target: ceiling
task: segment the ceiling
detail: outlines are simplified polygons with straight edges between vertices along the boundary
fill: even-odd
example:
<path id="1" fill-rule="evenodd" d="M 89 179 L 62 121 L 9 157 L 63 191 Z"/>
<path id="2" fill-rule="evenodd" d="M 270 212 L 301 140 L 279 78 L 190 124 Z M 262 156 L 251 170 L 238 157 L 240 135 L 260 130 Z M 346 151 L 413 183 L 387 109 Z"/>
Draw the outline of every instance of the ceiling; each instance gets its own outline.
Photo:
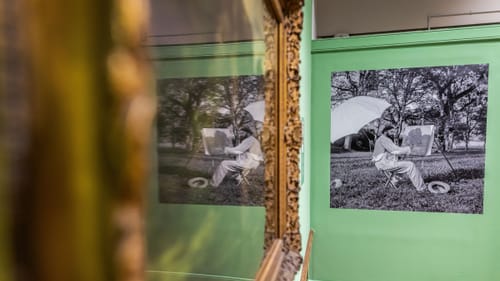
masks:
<path id="1" fill-rule="evenodd" d="M 262 1 L 254 0 L 151 0 L 151 8 L 150 35 L 148 41 L 148 45 L 181 44 L 186 44 L 216 42 L 220 43 L 224 42 L 247 41 L 263 39 L 263 26 L 264 6 Z"/>
<path id="2" fill-rule="evenodd" d="M 450 26 L 460 26 L 500 22 L 500 0 L 422 0 L 418 1 L 410 0 L 315 0 L 314 7 L 314 17 L 316 37 L 350 36 L 354 35 L 409 30 L 417 30 Z M 263 24 L 264 6 L 260 0 L 151 0 L 151 8 L 150 35 L 148 39 L 148 45 L 162 45 L 246 41 L 263 39 Z"/>

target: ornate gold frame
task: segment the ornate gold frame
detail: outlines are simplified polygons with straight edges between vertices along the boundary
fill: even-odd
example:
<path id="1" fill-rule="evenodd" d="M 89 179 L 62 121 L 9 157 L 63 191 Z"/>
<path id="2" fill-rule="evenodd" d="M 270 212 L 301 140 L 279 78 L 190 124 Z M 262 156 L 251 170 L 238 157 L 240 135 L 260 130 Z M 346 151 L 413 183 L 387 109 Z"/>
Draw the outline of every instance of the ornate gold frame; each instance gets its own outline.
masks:
<path id="1" fill-rule="evenodd" d="M 300 35 L 302 30 L 303 15 L 302 8 L 304 4 L 304 0 L 264 0 L 271 14 L 265 18 L 265 30 L 266 54 L 264 68 L 266 95 L 266 116 L 262 138 L 264 152 L 266 157 L 265 186 L 265 206 L 266 210 L 265 241 L 264 247 L 267 253 L 274 239 L 283 239 L 283 249 L 285 253 L 285 257 L 280 276 L 281 280 L 291 280 L 300 267 L 302 260 L 300 255 L 301 245 L 301 236 L 299 228 L 298 201 L 300 187 L 299 182 L 299 156 L 302 139 L 302 128 L 299 113 L 299 83 L 300 79 L 299 68 Z"/>

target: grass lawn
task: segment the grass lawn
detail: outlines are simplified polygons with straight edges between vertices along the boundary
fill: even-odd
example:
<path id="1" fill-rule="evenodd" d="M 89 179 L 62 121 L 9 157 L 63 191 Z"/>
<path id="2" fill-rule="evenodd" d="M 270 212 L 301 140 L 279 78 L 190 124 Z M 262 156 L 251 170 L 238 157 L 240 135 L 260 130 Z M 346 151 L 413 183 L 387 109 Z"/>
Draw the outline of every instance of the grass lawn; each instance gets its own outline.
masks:
<path id="1" fill-rule="evenodd" d="M 237 185 L 236 181 L 229 173 L 219 187 L 193 188 L 188 185 L 188 180 L 195 177 L 203 177 L 209 180 L 217 165 L 223 160 L 230 158 L 218 157 L 209 157 L 199 153 L 193 155 L 165 150 L 160 150 L 158 158 L 159 176 L 159 203 L 193 204 L 230 205 L 253 206 L 263 206 L 264 199 L 263 195 L 264 181 L 264 166 L 262 165 L 252 172 L 247 176 L 249 184 L 244 183 Z"/>
<path id="2" fill-rule="evenodd" d="M 450 184 L 450 192 L 442 194 L 435 194 L 428 191 L 418 192 L 407 178 L 397 184 L 397 190 L 390 186 L 385 187 L 386 178 L 381 171 L 377 170 L 371 160 L 371 152 L 357 152 L 331 153 L 331 160 L 330 207 L 335 208 L 364 209 L 440 212 L 467 213 L 479 214 L 483 212 L 484 159 L 484 151 L 480 150 L 450 152 L 446 154 L 455 170 L 454 174 L 442 155 L 438 153 L 425 157 L 410 157 L 404 160 L 413 161 L 420 170 L 425 182 L 436 181 L 442 181 Z M 341 187 L 335 188 L 335 179 L 340 179 L 342 183 Z"/>

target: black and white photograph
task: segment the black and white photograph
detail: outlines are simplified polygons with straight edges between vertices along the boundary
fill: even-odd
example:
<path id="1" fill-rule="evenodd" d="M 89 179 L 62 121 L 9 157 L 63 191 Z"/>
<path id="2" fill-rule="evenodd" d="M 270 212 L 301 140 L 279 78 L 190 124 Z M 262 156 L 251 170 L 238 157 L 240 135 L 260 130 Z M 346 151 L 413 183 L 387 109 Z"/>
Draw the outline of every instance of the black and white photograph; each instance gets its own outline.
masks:
<path id="1" fill-rule="evenodd" d="M 331 79 L 330 168 L 330 208 L 433 212 L 483 214 L 488 81 L 488 64 L 470 64 L 445 66 L 332 72 Z"/>
<path id="2" fill-rule="evenodd" d="M 264 94 L 264 80 L 262 75 L 248 75 L 244 76 L 175 78 L 157 80 L 158 99 L 157 134 L 159 203 L 255 206 L 263 206 L 264 172 L 264 162 L 261 144 L 261 133 L 263 125 L 265 109 Z"/>

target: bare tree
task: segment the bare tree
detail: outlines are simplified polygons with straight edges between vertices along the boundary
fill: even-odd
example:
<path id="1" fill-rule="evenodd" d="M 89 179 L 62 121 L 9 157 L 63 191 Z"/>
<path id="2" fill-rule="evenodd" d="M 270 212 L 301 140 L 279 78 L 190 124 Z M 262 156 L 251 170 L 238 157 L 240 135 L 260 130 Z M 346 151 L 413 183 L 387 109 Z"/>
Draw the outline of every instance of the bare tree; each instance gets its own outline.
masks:
<path id="1" fill-rule="evenodd" d="M 379 72 L 379 80 L 378 91 L 393 105 L 384 116 L 385 120 L 393 124 L 397 129 L 397 136 L 401 133 L 403 128 L 403 124 L 407 123 L 414 115 L 415 108 L 418 108 L 423 99 L 425 93 L 422 82 L 423 78 L 419 72 L 411 69 L 392 69 Z"/>
<path id="2" fill-rule="evenodd" d="M 336 104 L 352 97 L 366 95 L 371 91 L 377 88 L 378 79 L 376 71 L 370 70 L 362 70 L 360 71 L 350 71 L 338 72 L 332 73 L 332 81 L 331 85 L 332 99 L 332 106 L 336 105 Z"/>
<path id="3" fill-rule="evenodd" d="M 441 150 L 446 151 L 452 149 L 453 129 L 453 123 L 455 115 L 457 111 L 456 107 L 460 101 L 470 95 L 476 94 L 481 91 L 487 80 L 487 65 L 467 65 L 463 66 L 451 66 L 428 68 L 423 69 L 425 77 L 431 84 L 429 88 L 432 92 L 432 96 L 438 106 L 439 111 L 438 126 L 438 137 L 441 144 Z M 465 108 L 469 106 L 473 103 L 464 103 Z"/>
<path id="4" fill-rule="evenodd" d="M 188 150 L 195 150 L 200 139 L 202 124 L 207 122 L 207 113 L 211 111 L 212 104 L 207 101 L 214 96 L 214 92 L 211 87 L 211 83 L 205 78 L 189 78 L 185 79 L 168 79 L 159 82 L 160 97 L 159 120 L 159 125 L 163 125 L 167 124 L 168 131 L 160 131 L 166 133 L 170 139 L 172 141 L 179 137 L 179 128 L 189 129 L 184 136 L 183 142 Z"/>
<path id="5" fill-rule="evenodd" d="M 233 133 L 236 135 L 240 128 L 244 125 L 252 121 L 252 119 L 244 109 L 248 105 L 253 102 L 264 99 L 263 82 L 263 76 L 239 76 L 237 77 L 225 77 L 217 78 L 212 82 L 216 84 L 216 87 L 218 93 L 214 99 L 218 106 L 226 112 L 230 123 L 233 129 Z M 240 142 L 236 137 L 236 143 Z"/>
<path id="6" fill-rule="evenodd" d="M 456 118 L 454 130 L 456 132 L 453 135 L 456 139 L 464 141 L 466 150 L 469 150 L 469 144 L 473 135 L 484 137 L 486 124 L 486 111 L 487 99 L 485 91 L 481 91 L 474 94 L 469 95 L 457 102 L 456 111 Z"/>
<path id="7" fill-rule="evenodd" d="M 159 107 L 157 120 L 158 128 L 158 135 L 160 139 L 168 141 L 173 145 L 177 143 L 183 143 L 186 149 L 193 151 L 197 149 L 201 136 L 201 131 L 203 127 L 227 126 L 231 125 L 236 136 L 238 129 L 252 120 L 244 108 L 250 103 L 264 99 L 263 77 L 255 75 L 244 76 L 200 78 L 166 79 L 158 81 Z"/>

